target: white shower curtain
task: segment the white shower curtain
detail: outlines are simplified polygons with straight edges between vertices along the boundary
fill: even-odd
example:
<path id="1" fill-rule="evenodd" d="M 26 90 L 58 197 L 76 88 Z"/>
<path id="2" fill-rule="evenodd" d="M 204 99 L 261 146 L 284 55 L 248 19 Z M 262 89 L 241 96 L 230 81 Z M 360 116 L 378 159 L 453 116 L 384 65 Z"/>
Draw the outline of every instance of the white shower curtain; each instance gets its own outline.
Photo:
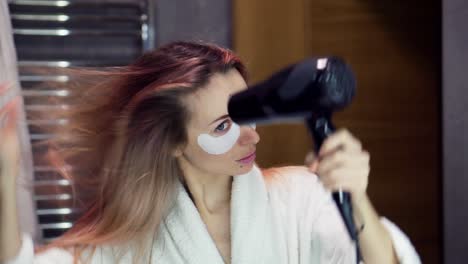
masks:
<path id="1" fill-rule="evenodd" d="M 20 171 L 17 182 L 17 202 L 18 214 L 21 230 L 32 235 L 35 240 L 39 240 L 39 235 L 35 210 L 35 206 L 33 202 L 33 168 L 32 155 L 29 135 L 27 127 L 23 101 L 19 104 L 18 127 L 18 135 L 21 147 L 22 159 Z M 0 84 L 8 84 L 12 89 L 4 96 L 0 96 L 0 106 L 2 106 L 14 96 L 21 93 L 21 90 L 18 79 L 17 60 L 13 39 L 12 30 L 7 0 L 0 0 Z"/>

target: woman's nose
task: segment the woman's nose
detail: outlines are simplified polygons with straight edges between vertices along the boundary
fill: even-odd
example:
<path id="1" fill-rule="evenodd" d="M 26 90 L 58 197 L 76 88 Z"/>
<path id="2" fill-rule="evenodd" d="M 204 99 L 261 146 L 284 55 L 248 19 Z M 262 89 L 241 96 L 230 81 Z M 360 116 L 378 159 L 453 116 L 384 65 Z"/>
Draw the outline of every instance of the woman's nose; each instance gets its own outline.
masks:
<path id="1" fill-rule="evenodd" d="M 260 141 L 260 137 L 258 133 L 256 132 L 255 127 L 256 126 L 247 125 L 243 125 L 242 127 L 241 125 L 241 130 L 239 140 L 239 144 L 243 145 L 250 144 L 256 144 Z"/>

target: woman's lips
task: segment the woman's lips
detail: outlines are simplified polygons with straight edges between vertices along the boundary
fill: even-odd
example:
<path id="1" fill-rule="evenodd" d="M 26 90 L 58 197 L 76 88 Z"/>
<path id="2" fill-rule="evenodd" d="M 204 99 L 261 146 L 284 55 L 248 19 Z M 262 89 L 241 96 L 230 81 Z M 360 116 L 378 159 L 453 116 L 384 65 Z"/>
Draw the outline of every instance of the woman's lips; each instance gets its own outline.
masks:
<path id="1" fill-rule="evenodd" d="M 256 154 L 255 150 L 254 152 L 247 156 L 237 161 L 245 164 L 251 163 L 254 159 L 255 161 Z"/>

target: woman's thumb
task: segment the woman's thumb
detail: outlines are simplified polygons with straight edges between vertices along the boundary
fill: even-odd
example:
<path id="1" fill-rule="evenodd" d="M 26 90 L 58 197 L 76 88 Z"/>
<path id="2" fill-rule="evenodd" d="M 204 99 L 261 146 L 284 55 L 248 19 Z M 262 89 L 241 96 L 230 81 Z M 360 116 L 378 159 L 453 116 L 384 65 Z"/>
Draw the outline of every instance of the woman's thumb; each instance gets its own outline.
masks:
<path id="1" fill-rule="evenodd" d="M 304 162 L 307 167 L 313 172 L 315 172 L 317 169 L 318 165 L 318 161 L 314 152 L 312 151 L 308 153 L 307 154 Z"/>

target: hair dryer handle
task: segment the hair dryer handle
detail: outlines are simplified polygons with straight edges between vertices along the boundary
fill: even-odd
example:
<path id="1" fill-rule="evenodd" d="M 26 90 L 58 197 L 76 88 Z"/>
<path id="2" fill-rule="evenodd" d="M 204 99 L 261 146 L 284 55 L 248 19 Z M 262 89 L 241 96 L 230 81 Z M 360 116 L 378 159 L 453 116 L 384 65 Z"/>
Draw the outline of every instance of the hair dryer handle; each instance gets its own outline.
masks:
<path id="1" fill-rule="evenodd" d="M 313 136 L 315 145 L 315 152 L 318 153 L 323 143 L 327 137 L 335 131 L 334 127 L 330 120 L 330 115 L 324 115 L 320 117 L 309 117 L 307 120 L 307 124 L 309 129 Z M 353 240 L 357 241 L 357 234 L 353 216 L 351 201 L 351 195 L 347 192 L 339 191 L 337 192 L 333 192 L 332 196 L 339 210 L 349 234 L 352 239 Z"/>

